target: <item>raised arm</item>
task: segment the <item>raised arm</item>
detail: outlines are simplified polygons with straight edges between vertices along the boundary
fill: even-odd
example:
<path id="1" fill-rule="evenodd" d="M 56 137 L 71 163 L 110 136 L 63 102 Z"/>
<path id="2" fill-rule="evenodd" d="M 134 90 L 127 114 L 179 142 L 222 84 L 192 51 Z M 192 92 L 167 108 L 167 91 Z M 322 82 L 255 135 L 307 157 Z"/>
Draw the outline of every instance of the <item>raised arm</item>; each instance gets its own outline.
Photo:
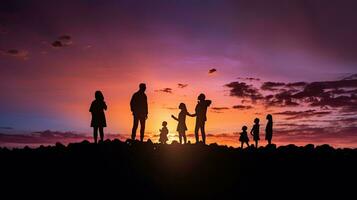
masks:
<path id="1" fill-rule="evenodd" d="M 177 121 L 179 121 L 178 118 L 177 118 L 173 115 L 170 116 Z"/>

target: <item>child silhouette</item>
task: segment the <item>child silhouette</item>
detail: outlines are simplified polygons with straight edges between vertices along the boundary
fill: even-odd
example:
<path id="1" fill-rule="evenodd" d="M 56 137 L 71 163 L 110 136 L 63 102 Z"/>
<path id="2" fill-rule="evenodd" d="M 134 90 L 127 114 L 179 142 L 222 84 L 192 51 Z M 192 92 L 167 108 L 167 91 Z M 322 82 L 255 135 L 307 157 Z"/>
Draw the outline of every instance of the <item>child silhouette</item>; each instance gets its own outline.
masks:
<path id="1" fill-rule="evenodd" d="M 166 143 L 168 140 L 168 134 L 167 123 L 168 122 L 164 121 L 162 123 L 163 128 L 162 126 L 162 129 L 158 130 L 160 131 L 160 137 L 159 139 L 160 143 L 165 144 L 166 144 Z"/>
<path id="2" fill-rule="evenodd" d="M 99 129 L 100 137 L 100 141 L 103 141 L 104 137 L 104 133 L 103 128 L 106 127 L 106 120 L 104 110 L 107 110 L 107 106 L 104 100 L 104 97 L 101 91 L 96 91 L 95 94 L 95 99 L 91 104 L 89 111 L 89 113 L 90 111 L 92 116 L 91 123 L 91 127 L 93 127 L 93 130 L 94 142 L 97 143 L 98 131 Z"/>
<path id="3" fill-rule="evenodd" d="M 268 141 L 268 145 L 270 145 L 272 140 L 273 132 L 273 121 L 271 113 L 270 115 L 269 113 L 266 117 L 267 121 L 268 120 L 265 131 L 266 133 L 265 139 Z"/>
<path id="4" fill-rule="evenodd" d="M 188 112 L 185 104 L 184 103 L 180 103 L 179 108 L 181 110 L 177 118 L 173 115 L 170 116 L 178 122 L 177 130 L 179 134 L 179 141 L 181 145 L 182 143 L 182 139 L 185 145 L 187 142 L 186 134 L 185 133 L 187 129 L 186 122 L 186 115 L 190 116 L 194 116 L 189 113 Z"/>
<path id="5" fill-rule="evenodd" d="M 243 126 L 242 129 L 242 133 L 241 131 L 239 140 L 241 143 L 241 148 L 243 148 L 243 144 L 246 143 L 248 148 L 249 146 L 249 140 L 247 130 L 247 126 Z"/>
<path id="6" fill-rule="evenodd" d="M 260 140 L 259 133 L 259 126 L 260 128 L 259 121 L 260 121 L 259 118 L 255 118 L 253 127 L 250 132 L 250 133 L 253 137 L 253 139 L 255 142 L 255 147 L 258 148 L 258 141 Z"/>

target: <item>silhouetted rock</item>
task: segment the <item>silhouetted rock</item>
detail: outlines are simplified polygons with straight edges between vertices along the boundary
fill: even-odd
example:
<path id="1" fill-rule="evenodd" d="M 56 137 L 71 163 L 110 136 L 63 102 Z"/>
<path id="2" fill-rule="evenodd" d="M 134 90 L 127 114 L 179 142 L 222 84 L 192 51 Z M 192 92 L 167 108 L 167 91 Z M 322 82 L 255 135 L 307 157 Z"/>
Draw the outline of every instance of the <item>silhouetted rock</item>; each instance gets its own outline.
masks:
<path id="1" fill-rule="evenodd" d="M 151 139 L 148 139 L 147 142 L 147 144 L 152 145 L 153 145 L 153 141 L 152 143 Z"/>
<path id="2" fill-rule="evenodd" d="M 206 145 L 202 143 L 181 145 L 176 142 L 170 145 L 153 144 L 150 140 L 143 142 L 129 139 L 124 142 L 117 140 L 107 140 L 99 144 L 95 144 L 85 141 L 78 143 L 72 143 L 66 146 L 58 143 L 54 146 L 42 146 L 35 149 L 27 148 L 10 150 L 5 148 L 0 148 L 0 167 L 2 183 L 7 185 L 2 186 L 2 192 L 14 188 L 19 191 L 30 190 L 38 194 L 50 191 L 54 194 L 64 194 L 72 192 L 91 194 L 97 190 L 109 195 L 130 194 L 131 199 L 141 198 L 176 199 L 232 199 L 253 196 L 267 195 L 275 198 L 284 197 L 288 193 L 301 198 L 316 195 L 320 197 L 337 193 L 342 200 L 344 195 L 351 195 L 354 191 L 354 184 L 349 184 L 356 180 L 357 156 L 357 149 L 335 149 L 327 145 L 316 146 L 308 145 L 301 147 L 290 145 L 277 147 L 273 144 L 257 148 L 250 146 L 244 150 L 215 144 Z M 35 184 L 28 184 L 28 180 L 40 180 Z"/>
<path id="3" fill-rule="evenodd" d="M 173 140 L 171 144 L 173 145 L 177 145 L 181 143 L 177 142 L 179 141 Z"/>

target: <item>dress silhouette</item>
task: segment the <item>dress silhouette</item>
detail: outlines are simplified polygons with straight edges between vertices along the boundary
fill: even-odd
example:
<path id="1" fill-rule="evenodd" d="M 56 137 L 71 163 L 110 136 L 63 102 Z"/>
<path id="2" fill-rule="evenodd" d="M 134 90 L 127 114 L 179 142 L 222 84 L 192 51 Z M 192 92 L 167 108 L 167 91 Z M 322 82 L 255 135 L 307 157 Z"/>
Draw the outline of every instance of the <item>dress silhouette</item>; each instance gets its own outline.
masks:
<path id="1" fill-rule="evenodd" d="M 196 143 L 200 142 L 199 141 L 199 135 L 198 133 L 200 129 L 201 131 L 203 144 L 207 143 L 206 142 L 205 127 L 205 123 L 207 120 L 207 115 L 206 117 L 207 109 L 210 105 L 213 102 L 210 100 L 205 100 L 205 98 L 206 98 L 204 94 L 200 94 L 198 97 L 198 102 L 195 109 L 195 114 L 191 115 L 196 117 L 195 131 L 195 135 Z"/>
<path id="2" fill-rule="evenodd" d="M 103 128 L 107 126 L 106 121 L 104 110 L 107 110 L 107 106 L 104 100 L 104 97 L 101 91 L 96 91 L 95 94 L 95 99 L 91 104 L 89 111 L 89 113 L 90 111 L 92 116 L 91 123 L 91 127 L 93 127 L 93 130 L 94 142 L 97 143 L 98 131 L 99 129 L 100 137 L 100 141 L 103 141 L 104 137 L 104 132 Z"/>
<path id="3" fill-rule="evenodd" d="M 260 126 L 259 123 L 260 120 L 257 117 L 254 121 L 255 125 L 254 123 L 252 130 L 251 128 L 250 134 L 253 136 L 253 140 L 255 141 L 255 147 L 258 148 L 258 141 L 260 140 L 259 133 Z"/>
<path id="4" fill-rule="evenodd" d="M 247 130 L 247 126 L 243 126 L 242 129 L 242 133 L 241 131 L 239 140 L 241 143 L 241 147 L 242 149 L 245 142 L 247 145 L 248 148 L 249 146 L 249 140 Z"/>
<path id="5" fill-rule="evenodd" d="M 182 144 L 182 140 L 183 141 L 185 145 L 187 142 L 186 132 L 187 128 L 186 123 L 186 115 L 193 116 L 195 116 L 190 114 L 189 114 L 187 110 L 186 105 L 184 103 L 180 103 L 179 108 L 181 110 L 177 118 L 173 115 L 172 114 L 172 118 L 178 121 L 177 130 L 179 134 L 179 140 L 180 144 Z"/>
<path id="6" fill-rule="evenodd" d="M 269 113 L 266 117 L 267 121 L 268 120 L 265 131 L 266 133 L 265 138 L 268 142 L 268 145 L 270 145 L 272 140 L 273 132 L 273 121 L 271 113 L 270 115 Z"/>
<path id="7" fill-rule="evenodd" d="M 147 86 L 143 83 L 142 82 L 139 86 L 139 91 L 133 94 L 133 95 L 130 102 L 131 112 L 132 110 L 134 120 L 133 121 L 132 135 L 131 136 L 132 140 L 135 140 L 136 136 L 137 126 L 138 128 L 138 124 L 140 121 L 140 141 L 142 142 L 144 138 L 145 126 L 146 118 L 147 120 L 148 110 L 147 97 L 145 93 L 146 87 Z"/>
<path id="8" fill-rule="evenodd" d="M 168 122 L 164 121 L 162 123 L 163 128 L 162 126 L 162 129 L 158 130 L 160 131 L 160 137 L 159 139 L 160 143 L 165 144 L 166 144 L 166 143 L 168 140 L 168 132 L 167 123 Z"/>

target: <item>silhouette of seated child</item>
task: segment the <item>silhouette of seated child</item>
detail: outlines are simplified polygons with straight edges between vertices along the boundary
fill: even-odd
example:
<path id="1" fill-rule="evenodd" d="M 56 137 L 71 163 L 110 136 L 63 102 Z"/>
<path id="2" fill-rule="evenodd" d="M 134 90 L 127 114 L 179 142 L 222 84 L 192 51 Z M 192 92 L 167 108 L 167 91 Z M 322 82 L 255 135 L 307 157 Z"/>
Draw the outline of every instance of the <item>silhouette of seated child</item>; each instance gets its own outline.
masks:
<path id="1" fill-rule="evenodd" d="M 250 133 L 253 137 L 254 142 L 255 140 L 255 147 L 258 148 L 258 141 L 260 140 L 259 131 L 260 133 L 259 128 L 260 128 L 259 121 L 260 121 L 259 118 L 255 118 L 253 127 L 250 132 Z"/>
<path id="2" fill-rule="evenodd" d="M 165 144 L 166 144 L 166 143 L 168 140 L 168 132 L 167 123 L 168 122 L 164 121 L 162 123 L 163 128 L 162 126 L 162 129 L 158 130 L 160 131 L 160 137 L 159 139 L 160 143 Z"/>
<path id="3" fill-rule="evenodd" d="M 247 126 L 243 126 L 242 129 L 242 133 L 241 131 L 239 140 L 241 143 L 241 148 L 243 148 L 243 144 L 246 143 L 248 148 L 249 146 L 249 140 L 247 130 Z"/>

